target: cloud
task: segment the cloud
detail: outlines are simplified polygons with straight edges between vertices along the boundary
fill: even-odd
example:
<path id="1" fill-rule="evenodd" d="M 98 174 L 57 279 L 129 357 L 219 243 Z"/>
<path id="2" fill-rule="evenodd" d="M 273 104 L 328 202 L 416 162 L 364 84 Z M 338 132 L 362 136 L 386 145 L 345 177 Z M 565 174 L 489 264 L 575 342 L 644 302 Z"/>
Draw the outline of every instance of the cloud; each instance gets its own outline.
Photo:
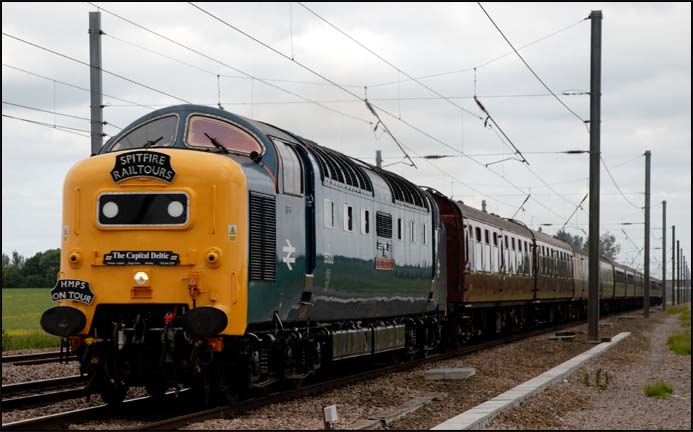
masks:
<path id="1" fill-rule="evenodd" d="M 460 157 L 429 161 L 415 159 L 419 170 L 398 163 L 390 168 L 417 183 L 434 187 L 478 207 L 483 198 L 494 211 L 508 217 L 517 210 L 531 188 L 533 198 L 518 215 L 535 228 L 540 223 L 563 223 L 585 193 L 589 156 L 534 153 L 589 148 L 589 135 L 581 123 L 549 96 L 495 98 L 491 96 L 548 93 L 513 53 L 482 67 L 511 49 L 476 4 L 370 3 L 316 3 L 308 6 L 413 77 L 478 67 L 476 75 L 467 71 L 421 80 L 444 96 L 470 96 L 476 93 L 501 127 L 526 156 L 540 180 L 519 162 L 507 161 L 489 166 L 506 181 L 481 165 L 511 156 L 512 150 L 482 121 L 443 100 L 407 100 L 437 97 L 363 49 L 297 4 L 223 3 L 202 6 L 333 81 L 344 85 L 351 95 L 186 4 L 116 3 L 104 7 L 257 77 L 286 80 L 271 83 L 329 106 L 343 114 L 329 111 L 253 79 L 231 78 L 242 74 L 103 13 L 103 68 L 193 103 L 217 104 L 219 93 L 226 109 L 271 123 L 348 154 L 373 160 L 376 148 L 383 151 L 387 164 L 403 158 L 392 140 L 350 116 L 375 121 L 361 100 L 368 86 L 368 98 L 398 118 L 380 114 L 397 138 L 415 154 L 502 153 L 507 156 L 475 156 L 479 163 Z M 690 4 L 603 4 L 602 155 L 624 193 L 638 205 L 642 200 L 644 166 L 639 154 L 652 149 L 653 205 L 667 198 L 669 223 L 676 223 L 680 238 L 690 238 L 690 93 Z M 59 246 L 62 182 L 68 167 L 89 154 L 89 139 L 3 117 L 3 252 L 15 249 L 26 255 Z M 46 80 L 3 66 L 3 100 L 89 118 L 89 93 L 50 80 L 54 79 L 89 88 L 89 68 L 3 36 L 3 63 L 44 75 Z M 89 58 L 87 26 L 89 5 L 70 3 L 3 3 L 3 31 L 85 61 Z M 589 90 L 590 21 L 586 21 L 519 51 L 553 91 Z M 589 4 L 487 4 L 485 8 L 517 48 L 587 17 Z M 638 213 L 621 197 L 605 171 L 601 170 L 603 229 L 612 231 L 622 245 L 631 244 L 613 223 Z M 103 93 L 151 106 L 178 104 L 178 100 L 104 73 Z M 106 97 L 105 120 L 122 128 L 150 110 Z M 89 122 L 3 105 L 3 113 L 87 130 Z M 588 96 L 560 96 L 583 119 L 590 117 Z M 189 67 L 114 39 L 122 39 L 188 63 Z M 456 103 L 484 118 L 472 99 L 455 99 Z M 452 147 L 448 147 L 398 121 L 400 117 Z M 573 218 L 586 230 L 588 204 Z M 659 220 L 659 208 L 654 208 L 652 220 Z M 108 126 L 105 130 L 113 135 L 118 129 Z M 631 237 L 643 243 L 635 230 Z M 558 197 L 544 182 L 563 195 Z M 400 80 L 400 84 L 376 85 Z"/>

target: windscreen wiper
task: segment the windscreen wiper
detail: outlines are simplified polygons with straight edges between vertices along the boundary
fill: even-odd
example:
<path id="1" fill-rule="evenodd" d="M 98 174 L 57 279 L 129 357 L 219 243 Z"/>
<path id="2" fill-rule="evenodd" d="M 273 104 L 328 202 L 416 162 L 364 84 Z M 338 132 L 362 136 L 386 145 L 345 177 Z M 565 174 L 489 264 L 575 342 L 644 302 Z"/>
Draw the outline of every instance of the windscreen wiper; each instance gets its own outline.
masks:
<path id="1" fill-rule="evenodd" d="M 143 147 L 146 148 L 153 146 L 165 137 L 161 136 L 160 137 L 152 141 L 153 140 L 147 140 Z"/>
<path id="2" fill-rule="evenodd" d="M 205 132 L 204 134 L 210 141 L 213 145 L 223 151 L 223 153 L 227 154 L 230 152 L 215 138 L 211 137 Z"/>

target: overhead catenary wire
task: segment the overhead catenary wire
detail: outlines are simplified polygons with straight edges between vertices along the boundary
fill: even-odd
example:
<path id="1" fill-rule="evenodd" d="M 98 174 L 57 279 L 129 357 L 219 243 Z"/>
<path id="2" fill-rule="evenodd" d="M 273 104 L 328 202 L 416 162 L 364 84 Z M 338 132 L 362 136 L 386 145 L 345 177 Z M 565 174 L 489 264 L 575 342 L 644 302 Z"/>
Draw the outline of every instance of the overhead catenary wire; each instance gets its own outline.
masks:
<path id="1" fill-rule="evenodd" d="M 427 85 L 416 79 L 389 61 L 379 54 L 375 52 L 328 20 L 300 2 L 297 3 L 322 21 L 391 67 L 423 87 L 457 107 L 468 112 L 470 112 L 450 99 L 443 96 L 439 92 Z M 474 99 L 481 111 L 485 113 L 487 117 L 495 126 L 515 152 L 518 155 L 523 159 L 520 161 L 528 165 L 529 163 L 522 153 L 498 124 L 475 95 Z M 531 170 L 532 174 L 545 184 L 547 184 L 537 173 Z M 227 24 L 236 30 L 252 38 L 246 33 L 234 26 Z M 560 198 L 568 202 L 571 206 L 575 203 L 567 200 L 559 194 Z M 545 85 L 546 89 L 555 97 L 556 97 L 552 90 Z M 254 38 L 255 41 L 263 43 Z M 510 44 L 514 51 L 516 49 Z M 402 117 L 397 116 L 399 120 Z M 488 168 L 488 163 L 485 167 Z"/>
<path id="2" fill-rule="evenodd" d="M 351 104 L 362 103 L 362 100 L 346 99 L 320 99 L 318 100 L 266 101 L 222 101 L 223 104 L 231 106 L 236 105 L 240 106 L 247 105 L 286 105 L 323 103 L 321 104 Z M 399 98 L 385 97 L 378 97 L 374 98 L 369 98 L 369 102 L 431 101 L 437 101 L 443 99 L 438 97 L 403 97 Z M 516 98 L 527 97 L 552 96 L 549 94 L 510 94 L 506 95 L 495 95 L 477 96 L 485 98 Z M 272 82 L 304 83 L 306 82 L 297 81 L 274 79 L 262 79 Z M 445 96 L 451 99 L 473 99 L 475 96 Z M 251 79 L 246 77 L 218 74 L 219 77 L 226 78 Z M 213 106 L 218 103 L 197 103 L 200 105 L 206 105 Z M 164 107 L 170 105 L 159 104 L 157 105 L 150 105 L 156 107 Z M 525 154 L 537 153 L 535 152 L 522 152 Z M 112 106 L 130 106 L 128 105 L 109 105 Z M 321 83 L 321 85 L 331 85 L 327 83 Z"/>
<path id="3" fill-rule="evenodd" d="M 412 76 L 381 56 L 329 21 L 302 3 L 300 2 L 296 2 L 302 7 L 334 29 L 373 55 L 411 80 L 452 104 L 459 109 L 481 119 L 477 114 L 465 108 L 439 93 L 439 92 Z"/>
<path id="4" fill-rule="evenodd" d="M 569 217 L 568 218 L 563 225 L 564 226 L 560 229 L 564 229 L 565 227 L 573 216 L 581 207 L 581 206 L 587 198 L 589 194 L 590 193 L 587 193 L 576 207 Z"/>
<path id="5" fill-rule="evenodd" d="M 365 102 L 365 99 L 345 88 L 309 67 L 296 60 L 292 60 L 285 54 L 264 42 L 202 8 L 192 3 L 189 3 L 194 7 L 217 21 L 238 32 L 284 58 L 293 62 L 299 66 L 339 88 L 356 98 Z M 444 146 L 464 155 L 459 149 L 446 143 L 420 128 L 380 107 L 370 103 L 374 108 L 399 121 L 420 133 L 428 137 Z M 480 166 L 486 168 L 494 174 L 510 184 L 520 191 L 524 191 L 504 176 L 485 166 L 480 162 L 475 159 L 465 155 L 468 158 Z M 566 217 L 559 214 L 549 207 L 545 205 L 540 201 L 533 199 L 537 204 L 552 213 L 558 216 L 562 221 Z"/>
<path id="6" fill-rule="evenodd" d="M 495 57 L 476 66 L 468 67 L 452 71 L 419 76 L 415 78 L 420 80 L 434 78 L 449 75 L 470 72 L 475 69 L 479 69 L 495 62 L 515 53 L 516 52 L 511 50 L 502 55 Z M 584 22 L 586 19 L 580 19 L 579 21 L 536 39 L 522 46 L 518 47 L 518 51 L 533 45 L 548 38 L 568 30 Z M 368 85 L 372 88 L 397 84 L 399 81 L 393 81 L 389 82 L 386 82 Z M 406 82 L 410 80 L 403 80 L 400 82 Z"/>
<path id="7" fill-rule="evenodd" d="M 111 33 L 104 32 L 103 35 L 117 41 L 169 60 L 178 63 L 207 74 L 214 76 L 218 76 L 222 78 L 237 79 L 244 79 L 249 80 L 254 78 L 241 75 L 233 75 L 221 74 L 198 66 L 160 52 L 156 50 L 148 48 L 144 46 L 117 36 Z M 323 82 L 281 79 L 262 77 L 257 77 L 257 79 L 261 79 L 265 81 L 296 84 L 321 86 L 330 85 Z M 346 87 L 363 88 L 360 85 L 348 84 L 341 84 Z M 304 101 L 301 102 L 297 101 L 293 103 L 307 103 Z M 527 95 L 530 96 L 542 96 L 540 95 Z"/>
<path id="8" fill-rule="evenodd" d="M 485 107 L 479 100 L 475 95 L 474 97 L 475 101 L 479 107 L 487 116 L 487 120 L 489 120 L 493 123 L 503 136 L 506 142 L 510 144 L 517 155 L 518 154 L 522 158 L 522 162 L 529 166 L 529 163 L 525 157 L 510 139 L 490 114 Z"/>
<path id="9" fill-rule="evenodd" d="M 82 129 L 48 123 L 38 121 L 9 115 L 3 113 L 2 116 L 3 117 L 14 119 L 43 126 L 53 129 L 63 131 L 88 138 L 92 137 L 89 135 L 85 135 L 76 132 L 83 132 L 90 133 L 90 131 Z M 108 134 L 103 133 L 107 136 Z"/>
<path id="10" fill-rule="evenodd" d="M 94 67 L 89 63 L 82 61 L 70 56 L 50 49 L 4 32 L 2 32 L 2 36 L 6 36 L 26 44 L 45 51 L 91 68 Z M 105 69 L 101 67 L 99 70 L 103 72 L 123 80 L 153 91 L 185 103 L 191 103 L 190 101 L 183 99 L 142 83 L 136 81 Z"/>
<path id="11" fill-rule="evenodd" d="M 118 97 L 103 93 L 96 92 L 87 88 L 83 87 L 77 85 L 53 78 L 49 77 L 14 66 L 5 63 L 1 63 L 3 67 L 7 67 L 27 74 L 50 81 L 56 82 L 63 85 L 80 90 L 91 93 L 99 94 L 105 97 L 123 102 L 130 104 L 129 106 L 135 106 L 150 109 L 156 109 L 151 105 L 146 105 L 142 104 Z M 119 105 L 108 104 L 106 107 L 111 106 L 121 106 Z"/>
<path id="12" fill-rule="evenodd" d="M 506 42 L 507 42 L 523 63 L 530 71 L 546 90 L 550 92 L 558 102 L 574 116 L 579 119 L 584 126 L 587 127 L 587 121 L 585 120 L 579 115 L 564 103 L 546 84 L 531 67 L 521 55 L 505 35 L 479 1 L 478 3 L 479 6 L 486 15 L 493 25 L 498 31 Z M 590 18 L 586 18 L 582 21 L 589 19 Z M 586 129 L 589 131 L 589 128 Z"/>
<path id="13" fill-rule="evenodd" d="M 367 124 L 372 125 L 372 122 L 364 119 L 335 109 L 310 99 L 258 77 L 239 69 L 200 51 L 190 47 L 175 40 L 159 33 L 111 11 L 103 7 L 91 2 L 87 3 L 121 20 L 141 29 L 157 36 L 167 41 L 196 54 L 234 71 L 242 74 L 251 79 L 256 80 L 266 85 L 306 101 L 310 102 L 327 110 L 353 119 Z"/>
<path id="14" fill-rule="evenodd" d="M 41 112 L 52 114 L 65 117 L 77 119 L 91 122 L 91 118 L 82 117 L 64 113 L 37 108 L 19 104 L 8 102 L 3 100 L 2 103 L 8 105 L 36 111 Z M 103 124 L 122 130 L 122 128 L 105 121 L 104 120 Z"/>
<path id="15" fill-rule="evenodd" d="M 630 201 L 622 191 L 615 180 L 604 160 L 604 158 L 600 156 L 600 159 L 602 163 L 614 185 L 618 191 L 624 199 L 629 204 L 633 207 L 638 209 L 642 209 L 642 207 L 636 205 Z"/>

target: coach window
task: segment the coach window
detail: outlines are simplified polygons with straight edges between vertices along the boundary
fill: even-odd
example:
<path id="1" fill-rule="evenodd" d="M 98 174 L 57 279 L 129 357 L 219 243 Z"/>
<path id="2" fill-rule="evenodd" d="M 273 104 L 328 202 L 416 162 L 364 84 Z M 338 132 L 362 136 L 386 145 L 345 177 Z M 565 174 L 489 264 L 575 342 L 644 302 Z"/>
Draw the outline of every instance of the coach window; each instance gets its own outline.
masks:
<path id="1" fill-rule="evenodd" d="M 481 242 L 481 229 L 479 227 L 475 227 L 475 234 L 476 240 L 477 242 Z"/>
<path id="2" fill-rule="evenodd" d="M 328 199 L 324 199 L 324 226 L 331 229 L 334 228 L 334 202 Z"/>
<path id="3" fill-rule="evenodd" d="M 493 235 L 493 245 L 497 247 L 498 245 L 498 237 L 497 233 L 494 232 Z"/>
<path id="4" fill-rule="evenodd" d="M 191 147 L 198 147 L 214 149 L 217 147 L 212 141 L 213 139 L 227 149 L 234 152 L 245 154 L 249 154 L 254 151 L 261 155 L 264 153 L 264 149 L 256 139 L 246 131 L 235 125 L 223 120 L 206 116 L 198 115 L 192 115 L 188 119 L 186 138 L 186 144 Z"/>
<path id="5" fill-rule="evenodd" d="M 280 156 L 284 193 L 288 194 L 301 196 L 303 192 L 302 171 L 302 166 L 295 151 L 289 144 L 277 139 L 272 138 Z"/>
<path id="6" fill-rule="evenodd" d="M 485 233 L 485 242 L 486 244 L 490 244 L 489 235 L 489 231 L 487 228 L 484 233 Z"/>
<path id="7" fill-rule="evenodd" d="M 423 224 L 423 230 L 422 232 L 423 244 L 426 245 L 428 244 L 427 237 L 427 229 L 426 224 Z"/>
<path id="8" fill-rule="evenodd" d="M 151 147 L 163 147 L 175 145 L 177 131 L 178 119 L 178 115 L 168 115 L 148 122 L 139 126 L 126 134 L 110 147 L 109 151 L 118 151 L 136 148 Z"/>
<path id="9" fill-rule="evenodd" d="M 398 231 L 397 230 L 398 234 L 397 236 L 398 240 L 401 240 L 402 238 L 402 219 L 400 218 L 398 218 L 398 223 L 397 227 Z"/>
<path id="10" fill-rule="evenodd" d="M 344 207 L 343 222 L 343 226 L 344 230 L 348 232 L 352 232 L 353 230 L 353 206 L 351 205 L 345 204 Z"/>
<path id="11" fill-rule="evenodd" d="M 410 241 L 411 243 L 415 243 L 415 222 L 412 220 L 410 220 Z"/>
<path id="12" fill-rule="evenodd" d="M 361 209 L 361 233 L 364 234 L 369 234 L 370 223 L 369 220 L 369 210 L 365 209 Z"/>
<path id="13" fill-rule="evenodd" d="M 512 250 L 515 251 L 515 238 L 511 238 L 511 240 Z"/>
<path id="14" fill-rule="evenodd" d="M 541 264 L 542 268 L 541 270 L 541 274 L 545 276 L 547 273 L 546 253 L 546 250 L 544 246 L 541 246 Z"/>

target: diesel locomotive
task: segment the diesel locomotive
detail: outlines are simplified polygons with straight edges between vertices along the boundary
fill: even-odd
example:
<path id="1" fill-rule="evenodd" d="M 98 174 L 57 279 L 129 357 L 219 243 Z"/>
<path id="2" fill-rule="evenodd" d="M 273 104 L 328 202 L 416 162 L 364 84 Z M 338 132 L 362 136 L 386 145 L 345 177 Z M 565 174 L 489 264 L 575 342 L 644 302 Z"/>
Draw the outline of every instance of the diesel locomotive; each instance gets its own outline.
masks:
<path id="1" fill-rule="evenodd" d="M 299 382 L 321 370 L 354 359 L 376 356 L 413 356 L 494 333 L 520 331 L 539 324 L 585 316 L 587 292 L 587 257 L 567 244 L 529 228 L 519 221 L 504 219 L 452 200 L 432 189 L 424 189 L 391 172 L 350 157 L 272 125 L 206 106 L 180 105 L 157 110 L 137 120 L 108 141 L 97 154 L 74 165 L 64 182 L 61 269 L 51 295 L 58 305 L 44 312 L 40 323 L 47 332 L 67 339 L 89 381 L 88 389 L 112 404 L 122 400 L 129 386 L 144 386 L 157 397 L 170 388 L 193 387 L 207 400 L 220 396 L 234 401 L 241 392 L 283 381 Z M 625 266 L 602 260 L 600 301 L 603 309 L 616 310 L 642 306 L 643 275 Z M 661 283 L 652 279 L 651 303 L 661 300 Z"/>

